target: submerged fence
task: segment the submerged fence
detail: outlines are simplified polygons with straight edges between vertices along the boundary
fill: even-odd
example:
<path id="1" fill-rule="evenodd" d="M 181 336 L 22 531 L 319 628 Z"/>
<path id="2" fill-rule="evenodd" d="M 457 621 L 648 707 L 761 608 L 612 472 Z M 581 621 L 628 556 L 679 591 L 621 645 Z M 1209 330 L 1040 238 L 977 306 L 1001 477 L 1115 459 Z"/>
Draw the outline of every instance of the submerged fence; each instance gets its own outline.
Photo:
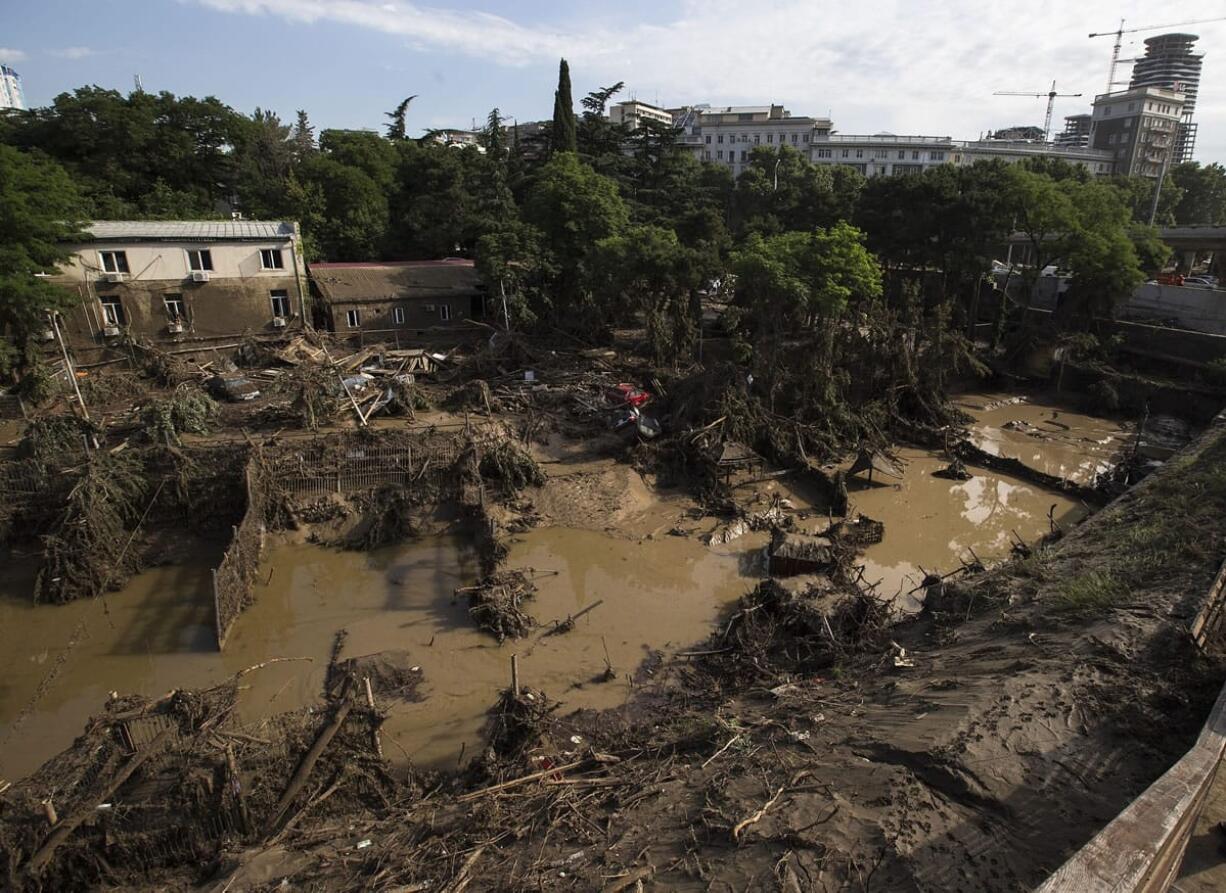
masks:
<path id="1" fill-rule="evenodd" d="M 306 499 L 356 493 L 388 485 L 405 487 L 433 485 L 451 470 L 461 452 L 463 440 L 458 436 L 426 431 L 416 435 L 399 436 L 388 442 L 366 441 L 351 437 L 321 437 L 306 441 L 291 441 L 274 446 L 256 447 L 249 452 L 244 471 L 246 508 L 240 522 L 233 527 L 231 540 L 218 567 L 213 570 L 213 590 L 218 650 L 222 650 L 233 623 L 251 602 L 272 500 L 285 498 Z"/>
<path id="2" fill-rule="evenodd" d="M 212 582 L 216 631 L 219 651 L 223 649 L 228 632 L 240 613 L 249 605 L 263 543 L 267 513 L 268 488 L 262 474 L 259 453 L 258 448 L 249 454 L 244 471 L 246 510 L 239 524 L 233 527 L 231 540 L 217 568 L 212 571 Z"/>

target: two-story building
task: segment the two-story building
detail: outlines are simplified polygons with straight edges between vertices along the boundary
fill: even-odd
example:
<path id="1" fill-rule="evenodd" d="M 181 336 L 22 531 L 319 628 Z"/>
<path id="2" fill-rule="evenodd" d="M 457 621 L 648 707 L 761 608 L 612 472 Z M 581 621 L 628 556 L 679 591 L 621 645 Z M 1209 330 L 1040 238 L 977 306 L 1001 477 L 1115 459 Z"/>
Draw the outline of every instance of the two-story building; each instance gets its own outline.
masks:
<path id="1" fill-rule="evenodd" d="M 77 349 L 103 346 L 127 332 L 158 343 L 209 342 L 245 334 L 276 334 L 301 327 L 308 315 L 306 271 L 296 222 L 231 220 L 227 221 L 96 221 L 85 226 L 85 240 L 67 246 L 70 260 L 49 277 L 80 295 L 78 306 L 63 315 L 67 336 Z"/>

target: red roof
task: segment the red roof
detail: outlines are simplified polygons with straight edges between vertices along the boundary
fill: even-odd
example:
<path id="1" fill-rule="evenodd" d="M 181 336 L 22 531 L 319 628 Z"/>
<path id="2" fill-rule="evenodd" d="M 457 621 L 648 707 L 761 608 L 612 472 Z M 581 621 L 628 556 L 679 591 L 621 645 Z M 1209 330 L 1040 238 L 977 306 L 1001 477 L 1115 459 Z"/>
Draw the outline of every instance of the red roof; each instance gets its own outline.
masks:
<path id="1" fill-rule="evenodd" d="M 474 267 L 474 260 L 465 258 L 446 258 L 433 260 L 395 261 L 345 262 L 325 262 L 321 263 L 313 262 L 308 265 L 313 269 L 323 269 L 397 267 L 434 267 L 443 266 Z"/>

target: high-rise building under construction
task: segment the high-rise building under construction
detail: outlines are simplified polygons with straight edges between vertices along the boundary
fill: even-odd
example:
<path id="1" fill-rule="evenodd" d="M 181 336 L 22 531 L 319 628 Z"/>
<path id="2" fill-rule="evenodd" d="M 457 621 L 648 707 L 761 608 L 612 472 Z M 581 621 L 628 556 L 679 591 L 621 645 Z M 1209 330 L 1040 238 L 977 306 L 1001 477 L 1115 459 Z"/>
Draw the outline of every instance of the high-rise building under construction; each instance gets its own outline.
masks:
<path id="1" fill-rule="evenodd" d="M 20 75 L 13 69 L 6 65 L 0 65 L 0 109 L 10 108 L 15 109 L 24 109 L 25 107 Z"/>
<path id="2" fill-rule="evenodd" d="M 1135 61 L 1129 89 L 1141 87 L 1159 87 L 1177 91 L 1185 95 L 1182 118 L 1177 131 L 1175 151 L 1172 161 L 1176 163 L 1192 160 L 1195 145 L 1197 124 L 1193 121 L 1204 54 L 1193 53 L 1193 44 L 1199 39 L 1197 34 L 1171 33 L 1145 39 L 1146 54 Z"/>

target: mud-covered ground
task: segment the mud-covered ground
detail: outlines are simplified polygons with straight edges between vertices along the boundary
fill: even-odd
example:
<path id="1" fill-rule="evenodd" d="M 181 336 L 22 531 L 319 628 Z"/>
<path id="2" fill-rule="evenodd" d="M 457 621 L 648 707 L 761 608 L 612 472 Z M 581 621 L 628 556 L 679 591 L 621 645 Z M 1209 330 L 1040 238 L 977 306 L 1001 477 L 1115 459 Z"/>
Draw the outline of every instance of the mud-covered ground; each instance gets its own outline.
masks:
<path id="1" fill-rule="evenodd" d="M 887 522 L 886 539 L 855 559 L 894 611 L 924 609 L 902 623 L 799 582 L 790 591 L 758 585 L 762 570 L 750 558 L 770 537 L 762 530 L 715 549 L 704 542 L 730 525 L 696 495 L 630 465 L 625 444 L 588 424 L 587 432 L 530 437 L 547 483 L 503 495 L 489 513 L 510 535 L 504 567 L 539 569 L 538 632 L 503 647 L 471 627 L 455 588 L 473 582 L 455 545 L 433 540 L 365 555 L 329 552 L 300 540 L 342 534 L 344 525 L 308 525 L 269 553 L 254 608 L 239 619 L 226 660 L 203 655 L 208 584 L 190 582 L 197 597 L 180 639 L 141 611 L 165 602 L 156 579 L 128 606 L 123 593 L 71 609 L 105 615 L 92 644 L 69 656 L 51 691 L 48 732 L 60 737 L 106 689 L 109 664 L 153 699 L 169 686 L 204 685 L 274 656 L 295 658 L 247 677 L 236 698 L 262 697 L 273 710 L 308 706 L 322 695 L 335 661 L 399 647 L 415 683 L 411 697 L 384 717 L 387 774 L 374 807 L 320 810 L 272 836 L 220 836 L 221 859 L 182 859 L 144 877 L 93 865 L 84 873 L 132 888 L 475 890 L 1017 890 L 1038 882 L 1176 759 L 1194 738 L 1221 683 L 1221 667 L 1199 656 L 1182 631 L 1199 607 L 1226 543 L 1226 431 L 1215 427 L 1191 450 L 1083 525 L 1088 508 L 1067 494 L 974 467 L 967 482 L 932 477 L 946 458 L 917 448 L 898 451 L 909 467 L 900 480 L 850 486 L 852 508 Z M 979 447 L 1085 483 L 1112 455 L 1126 428 L 1051 407 L 968 397 Z M 729 481 L 731 498 L 743 513 L 777 511 L 794 530 L 815 533 L 830 523 L 830 506 L 805 476 L 769 467 Z M 58 661 L 55 624 L 40 621 L 38 646 L 28 656 L 9 627 L 14 665 L 3 699 L 11 712 L 45 698 L 43 661 Z M 511 650 L 520 654 L 526 695 L 511 699 L 499 682 Z M 1014 544 L 1032 544 L 1054 527 L 1063 535 L 1054 545 L 1002 565 Z M 544 641 L 551 625 L 594 605 L 572 632 Z M 461 415 L 424 411 L 415 424 L 461 425 Z M 23 773 L 64 743 L 22 753 Z M 181 647 L 195 669 L 186 683 L 173 678 Z M 341 782 L 309 789 L 303 815 Z M 929 574 L 949 575 L 943 585 L 921 586 Z M 107 847 L 105 820 L 91 831 Z"/>
<path id="2" fill-rule="evenodd" d="M 677 661 L 621 710 L 581 716 L 542 729 L 521 770 L 529 783 L 469 793 L 460 803 L 445 789 L 380 818 L 321 835 L 307 833 L 278 853 L 243 856 L 211 889 L 258 890 L 284 876 L 305 888 L 440 888 L 458 881 L 469 889 L 675 890 L 1017 890 L 1036 884 L 1158 776 L 1193 740 L 1222 681 L 1222 666 L 1200 656 L 1183 633 L 1208 589 L 1226 541 L 1226 429 L 1218 425 L 1191 450 L 1050 548 L 931 594 L 925 614 L 860 648 L 835 655 L 820 668 L 795 661 L 804 637 L 777 629 L 767 653 L 739 652 L 717 632 L 706 647 L 713 655 Z"/>

